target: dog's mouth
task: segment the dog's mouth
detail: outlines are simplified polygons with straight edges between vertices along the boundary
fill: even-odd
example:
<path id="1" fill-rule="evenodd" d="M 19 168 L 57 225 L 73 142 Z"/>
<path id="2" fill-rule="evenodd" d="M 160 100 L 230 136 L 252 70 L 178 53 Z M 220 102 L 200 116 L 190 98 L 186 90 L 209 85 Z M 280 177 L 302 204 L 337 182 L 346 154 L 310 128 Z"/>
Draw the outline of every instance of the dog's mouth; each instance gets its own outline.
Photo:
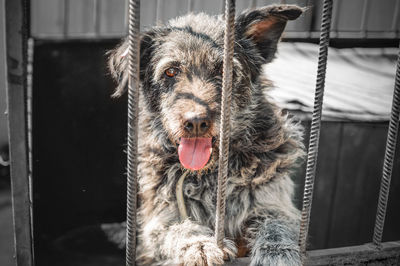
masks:
<path id="1" fill-rule="evenodd" d="M 178 149 L 179 159 L 182 166 L 186 168 L 194 171 L 203 169 L 207 164 L 210 160 L 215 139 L 214 137 L 203 137 L 187 138 L 181 137 Z"/>

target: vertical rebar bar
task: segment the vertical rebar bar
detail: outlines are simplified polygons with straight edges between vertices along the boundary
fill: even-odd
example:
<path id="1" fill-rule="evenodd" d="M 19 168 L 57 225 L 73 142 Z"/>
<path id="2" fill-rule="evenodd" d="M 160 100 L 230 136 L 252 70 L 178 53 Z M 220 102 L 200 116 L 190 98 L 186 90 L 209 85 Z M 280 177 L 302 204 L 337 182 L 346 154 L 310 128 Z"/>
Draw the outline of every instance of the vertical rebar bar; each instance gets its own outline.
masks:
<path id="1" fill-rule="evenodd" d="M 396 37 L 396 29 L 398 24 L 398 20 L 400 11 L 400 0 L 396 0 L 395 6 L 394 8 L 394 12 L 392 21 L 391 30 L 393 32 L 394 36 L 395 39 Z M 398 34 L 397 36 L 399 36 Z"/>
<path id="2" fill-rule="evenodd" d="M 94 0 L 93 5 L 93 14 L 94 36 L 97 37 L 99 36 L 100 28 L 100 20 L 99 22 L 100 16 L 100 9 L 101 5 L 99 0 Z"/>
<path id="3" fill-rule="evenodd" d="M 188 10 L 189 14 L 191 12 L 193 12 L 194 6 L 194 0 L 188 0 Z"/>
<path id="4" fill-rule="evenodd" d="M 378 205 L 374 230 L 373 238 L 373 242 L 377 247 L 381 246 L 383 232 L 390 187 L 391 177 L 393 168 L 393 164 L 395 153 L 397 138 L 399 124 L 400 114 L 400 43 L 397 62 L 397 66 L 393 98 L 390 122 L 389 123 L 383 168 L 383 172 L 381 182 Z"/>
<path id="5" fill-rule="evenodd" d="M 332 0 L 324 0 L 323 5 L 323 10 L 321 22 L 321 33 L 319 47 L 319 53 L 317 77 L 313 112 L 311 126 L 309 146 L 307 158 L 307 162 L 304 193 L 303 198 L 303 206 L 301 214 L 301 219 L 299 241 L 300 250 L 304 253 L 306 250 L 306 244 L 308 232 L 310 217 L 314 184 L 318 152 L 320 130 L 323 100 L 325 81 L 327 61 L 330 29 L 332 13 Z"/>
<path id="6" fill-rule="evenodd" d="M 158 25 L 162 24 L 163 12 L 163 0 L 157 0 L 156 3 L 156 25 Z"/>
<path id="7" fill-rule="evenodd" d="M 137 201 L 137 170 L 138 162 L 137 158 L 138 146 L 138 116 L 139 110 L 138 106 L 139 102 L 139 82 L 140 38 L 139 34 L 140 30 L 140 0 L 129 0 L 129 25 L 128 42 L 129 46 L 128 55 L 128 69 L 129 73 L 128 92 L 128 129 L 127 152 L 127 212 L 126 245 L 126 265 L 131 266 L 135 265 L 136 245 L 136 223 Z"/>
<path id="8" fill-rule="evenodd" d="M 219 147 L 219 157 L 218 180 L 216 216 L 215 235 L 217 243 L 220 248 L 223 248 L 224 230 L 225 207 L 228 166 L 229 151 L 230 129 L 230 116 L 232 84 L 234 44 L 235 1 L 236 0 L 225 0 L 225 22 L 224 45 L 223 68 L 222 93 L 221 102 L 221 119 Z"/>
<path id="9" fill-rule="evenodd" d="M 333 2 L 332 13 L 331 30 L 330 35 L 336 38 L 339 38 L 340 34 L 339 29 L 339 24 L 341 12 L 341 7 L 343 3 L 343 0 L 335 0 L 337 1 Z M 322 29 L 321 30 L 322 32 Z"/>
<path id="10" fill-rule="evenodd" d="M 28 176 L 30 208 L 31 228 L 31 238 L 34 242 L 33 225 L 34 225 L 33 220 L 33 174 L 33 135 L 32 128 L 33 122 L 32 118 L 33 114 L 33 90 L 33 70 L 34 48 L 34 38 L 27 38 L 27 51 L 26 82 L 26 107 L 27 127 L 27 133 L 28 163 Z M 33 251 L 33 260 L 35 260 L 34 255 Z"/>

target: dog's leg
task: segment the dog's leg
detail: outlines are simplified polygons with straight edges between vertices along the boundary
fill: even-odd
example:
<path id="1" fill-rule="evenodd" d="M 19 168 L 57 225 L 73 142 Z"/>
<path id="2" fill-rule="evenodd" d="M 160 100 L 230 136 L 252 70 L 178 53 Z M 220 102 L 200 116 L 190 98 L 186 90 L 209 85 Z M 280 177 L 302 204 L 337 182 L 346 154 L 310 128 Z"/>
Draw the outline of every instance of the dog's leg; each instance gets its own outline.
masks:
<path id="1" fill-rule="evenodd" d="M 298 245 L 299 222 L 300 218 L 299 211 L 296 209 L 291 200 L 293 191 L 293 184 L 289 177 L 280 177 L 267 184 L 257 188 L 254 192 L 255 208 L 252 217 L 249 217 L 246 230 L 247 237 L 251 251 L 251 266 L 296 266 L 301 265 L 301 256 Z"/>
<path id="2" fill-rule="evenodd" d="M 280 266 L 297 266 L 301 265 L 301 257 L 298 244 L 298 227 L 287 221 L 279 219 L 270 219 L 266 218 L 263 222 L 259 221 L 257 227 L 252 229 L 257 231 L 252 247 L 251 254 L 251 266 L 265 266 L 269 265 Z"/>

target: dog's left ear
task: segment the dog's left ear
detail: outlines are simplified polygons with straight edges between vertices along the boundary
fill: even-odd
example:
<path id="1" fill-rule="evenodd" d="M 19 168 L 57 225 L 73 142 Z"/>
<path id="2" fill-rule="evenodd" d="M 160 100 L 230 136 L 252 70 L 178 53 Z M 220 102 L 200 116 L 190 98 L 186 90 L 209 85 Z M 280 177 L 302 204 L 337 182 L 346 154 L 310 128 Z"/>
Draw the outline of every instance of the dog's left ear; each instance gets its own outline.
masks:
<path id="1" fill-rule="evenodd" d="M 246 11 L 239 16 L 236 21 L 236 34 L 238 39 L 244 38 L 253 41 L 261 56 L 265 59 L 265 63 L 271 62 L 277 49 L 277 45 L 288 20 L 295 20 L 306 10 L 295 5 L 273 5 L 265 7 Z"/>

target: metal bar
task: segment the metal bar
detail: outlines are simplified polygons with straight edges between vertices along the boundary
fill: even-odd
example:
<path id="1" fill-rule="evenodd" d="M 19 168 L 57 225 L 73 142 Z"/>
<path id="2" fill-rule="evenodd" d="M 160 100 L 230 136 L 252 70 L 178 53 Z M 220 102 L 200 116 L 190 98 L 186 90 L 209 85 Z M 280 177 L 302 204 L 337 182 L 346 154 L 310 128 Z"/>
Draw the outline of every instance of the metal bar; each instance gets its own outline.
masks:
<path id="1" fill-rule="evenodd" d="M 323 5 L 323 10 L 321 22 L 321 30 L 318 67 L 316 85 L 313 114 L 312 117 L 311 128 L 306 170 L 305 185 L 303 199 L 303 206 L 301 214 L 301 218 L 299 240 L 300 250 L 304 253 L 306 250 L 306 244 L 308 232 L 310 217 L 314 184 L 314 183 L 318 153 L 319 140 L 321 121 L 322 109 L 327 61 L 330 29 L 332 14 L 332 0 L 324 0 Z"/>
<path id="2" fill-rule="evenodd" d="M 129 82 L 128 80 L 128 121 L 127 166 L 127 221 L 126 244 L 126 265 L 131 266 L 135 265 L 136 255 L 136 224 L 137 202 L 137 174 L 138 162 L 137 158 L 138 148 L 138 133 L 139 93 L 140 71 L 139 67 L 140 53 L 140 0 L 129 0 L 129 26 L 128 41 L 129 45 L 128 56 Z"/>
<path id="3" fill-rule="evenodd" d="M 221 106 L 221 124 L 219 134 L 220 134 L 219 145 L 219 156 L 218 179 L 217 197 L 216 216 L 215 235 L 217 243 L 220 248 L 223 248 L 224 230 L 225 206 L 226 191 L 228 168 L 229 149 L 230 131 L 230 115 L 231 101 L 233 64 L 234 44 L 234 33 L 235 11 L 235 0 L 225 0 L 225 22 L 224 45 L 223 72 Z"/>
<path id="4" fill-rule="evenodd" d="M 395 4 L 393 18 L 391 27 L 391 31 L 395 32 L 394 33 L 394 37 L 396 37 L 396 31 L 398 23 L 398 21 L 400 10 L 400 0 L 396 0 L 396 2 Z"/>
<path id="5" fill-rule="evenodd" d="M 362 13 L 361 24 L 361 29 L 360 29 L 362 34 L 364 38 L 367 38 L 367 26 L 368 18 L 369 4 L 369 0 L 364 0 L 363 5 Z"/>
<path id="6" fill-rule="evenodd" d="M 94 13 L 93 14 L 94 32 L 94 36 L 97 37 L 99 36 L 100 28 L 100 20 L 99 22 L 100 14 L 100 4 L 99 0 L 94 0 L 93 5 L 94 5 L 93 10 Z"/>
<path id="7" fill-rule="evenodd" d="M 33 122 L 32 117 L 33 113 L 32 112 L 33 82 L 33 69 L 34 47 L 34 41 L 33 37 L 28 39 L 27 48 L 27 90 L 26 88 L 27 94 L 26 102 L 27 114 L 26 112 L 27 120 L 27 126 L 28 148 L 28 170 L 29 192 L 29 198 L 31 203 L 30 207 L 31 225 L 31 233 L 32 243 L 34 243 L 33 226 L 33 205 L 32 207 L 33 199 L 33 183 L 32 185 L 33 177 L 33 147 L 32 124 Z M 33 256 L 34 261 L 34 247 L 32 244 Z"/>
<path id="8" fill-rule="evenodd" d="M 399 48 L 397 64 L 397 68 L 395 80 L 395 84 L 393 98 L 390 122 L 389 123 L 388 131 L 383 168 L 383 172 L 381 182 L 378 205 L 374 230 L 373 238 L 373 242 L 377 247 L 381 246 L 383 232 L 390 187 L 390 184 L 393 167 L 393 163 L 394 159 L 399 125 L 400 111 L 400 43 Z"/>
<path id="9" fill-rule="evenodd" d="M 339 29 L 340 11 L 342 3 L 343 0 L 337 0 L 333 2 L 333 12 L 331 26 L 331 30 L 330 35 L 334 38 L 338 38 L 339 34 Z M 322 29 L 319 30 L 322 32 Z"/>
<path id="10" fill-rule="evenodd" d="M 312 8 L 308 11 L 312 13 L 307 16 L 306 15 L 307 21 L 308 26 L 305 33 L 307 37 L 305 38 L 310 39 L 311 37 L 312 25 L 312 21 L 315 13 L 313 9 Z M 312 7 L 314 6 L 313 0 L 307 0 L 307 7 Z"/>
<path id="11" fill-rule="evenodd" d="M 368 244 L 357 246 L 344 247 L 318 250 L 312 250 L 308 252 L 307 261 L 303 264 L 307 266 L 338 265 L 391 265 L 396 266 L 400 264 L 400 241 L 393 242 L 387 242 L 382 244 L 382 250 L 376 250 L 373 244 Z M 231 262 L 224 264 L 226 266 L 244 266 L 250 264 L 250 258 L 239 258 Z"/>
<path id="12" fill-rule="evenodd" d="M 67 39 L 69 35 L 69 14 L 70 4 L 69 0 L 64 0 L 63 3 L 63 35 L 64 39 Z"/>
<path id="13" fill-rule="evenodd" d="M 394 266 L 399 265 L 400 259 L 400 241 L 393 242 L 387 242 L 382 244 L 382 250 L 376 250 L 375 246 L 371 243 L 363 245 L 319 250 L 313 250 L 308 252 L 308 259 L 306 263 L 307 266 L 337 265 L 385 265 L 387 266 L 392 265 Z"/>
<path id="14" fill-rule="evenodd" d="M 188 11 L 189 13 L 194 11 L 194 0 L 188 0 Z"/>
<path id="15" fill-rule="evenodd" d="M 30 189 L 29 184 L 29 161 L 28 156 L 26 94 L 27 82 L 27 40 L 29 33 L 29 7 L 27 1 L 5 0 L 6 28 L 7 67 L 8 71 L 7 82 L 8 118 L 9 140 L 10 145 L 11 177 L 13 216 L 15 238 L 15 257 L 17 265 L 30 266 L 34 265 L 32 238 Z"/>
<path id="16" fill-rule="evenodd" d="M 163 0 L 157 0 L 156 5 L 156 25 L 158 25 L 162 24 L 163 10 Z"/>

